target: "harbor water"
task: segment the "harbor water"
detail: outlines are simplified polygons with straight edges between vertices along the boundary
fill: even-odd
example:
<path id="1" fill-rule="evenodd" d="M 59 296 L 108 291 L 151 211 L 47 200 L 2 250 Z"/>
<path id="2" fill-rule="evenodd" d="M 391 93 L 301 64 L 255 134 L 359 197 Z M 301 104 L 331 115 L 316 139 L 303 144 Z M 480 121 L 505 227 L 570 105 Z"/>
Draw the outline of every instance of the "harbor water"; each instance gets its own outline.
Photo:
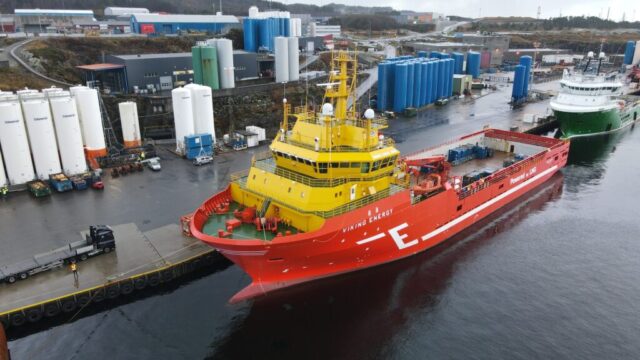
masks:
<path id="1" fill-rule="evenodd" d="M 388 265 L 295 287 L 249 302 L 229 306 L 227 300 L 251 281 L 239 268 L 226 264 L 184 283 L 110 307 L 81 314 L 67 322 L 51 324 L 35 332 L 10 332 L 10 348 L 15 359 L 148 359 L 273 359 L 410 359 L 423 358 L 446 359 L 635 359 L 640 355 L 640 255 L 640 225 L 638 221 L 640 132 L 632 128 L 611 135 L 573 140 L 567 168 L 524 197 L 434 249 Z M 500 101 L 477 100 L 473 105 L 455 104 L 419 114 L 415 119 L 395 119 L 386 134 L 394 138 L 401 152 L 414 151 L 481 128 L 485 123 L 506 129 L 513 114 L 501 100 L 511 94 L 494 94 Z M 193 205 L 223 185 L 224 173 L 212 178 L 192 176 L 201 183 L 211 181 L 189 197 Z M 143 218 L 154 218 L 162 210 L 162 219 L 175 210 L 160 207 L 150 208 Z"/>

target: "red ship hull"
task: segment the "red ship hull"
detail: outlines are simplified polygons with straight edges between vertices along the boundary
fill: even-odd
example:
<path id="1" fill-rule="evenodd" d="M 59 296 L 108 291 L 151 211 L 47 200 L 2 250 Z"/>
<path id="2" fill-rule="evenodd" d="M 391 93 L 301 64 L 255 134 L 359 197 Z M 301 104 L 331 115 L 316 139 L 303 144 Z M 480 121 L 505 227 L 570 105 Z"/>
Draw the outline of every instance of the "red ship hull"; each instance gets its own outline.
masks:
<path id="1" fill-rule="evenodd" d="M 548 150 L 516 164 L 497 173 L 471 192 L 456 191 L 452 187 L 413 205 L 410 190 L 403 191 L 345 214 L 327 219 L 322 228 L 317 231 L 275 238 L 271 241 L 226 239 L 206 234 L 201 231 L 210 214 L 207 203 L 230 197 L 229 188 L 208 200 L 194 213 L 190 223 L 190 232 L 197 238 L 214 247 L 250 275 L 253 282 L 233 297 L 231 303 L 247 299 L 278 289 L 305 282 L 374 266 L 401 259 L 432 248 L 545 182 L 566 164 L 569 143 L 546 138 L 549 142 Z M 528 135 L 519 134 L 525 141 Z"/>

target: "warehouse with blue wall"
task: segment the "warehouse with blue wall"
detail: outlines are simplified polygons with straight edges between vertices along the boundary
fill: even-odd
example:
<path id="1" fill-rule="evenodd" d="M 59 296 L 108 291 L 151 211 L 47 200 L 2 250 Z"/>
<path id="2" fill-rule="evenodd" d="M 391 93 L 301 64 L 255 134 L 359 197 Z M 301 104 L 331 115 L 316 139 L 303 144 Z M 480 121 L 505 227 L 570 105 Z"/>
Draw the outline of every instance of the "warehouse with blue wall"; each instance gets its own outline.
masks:
<path id="1" fill-rule="evenodd" d="M 238 20 L 235 16 L 225 15 L 173 15 L 151 14 L 135 14 L 131 16 L 131 26 L 132 32 L 142 34 L 176 34 L 180 32 L 185 32 L 192 31 L 214 33 L 223 33 L 232 28 L 239 28 L 240 24 Z"/>

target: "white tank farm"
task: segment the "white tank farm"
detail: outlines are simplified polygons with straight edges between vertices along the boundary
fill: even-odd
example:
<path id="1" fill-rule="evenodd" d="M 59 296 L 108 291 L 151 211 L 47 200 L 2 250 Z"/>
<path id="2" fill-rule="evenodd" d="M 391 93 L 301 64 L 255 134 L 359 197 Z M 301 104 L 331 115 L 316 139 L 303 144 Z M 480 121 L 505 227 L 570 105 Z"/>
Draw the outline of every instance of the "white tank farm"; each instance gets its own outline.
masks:
<path id="1" fill-rule="evenodd" d="M 31 151 L 34 162 L 37 177 L 42 180 L 47 180 L 51 174 L 62 172 L 60 160 L 58 156 L 58 149 L 56 139 L 49 103 L 43 95 L 38 95 L 34 94 L 30 96 L 28 95 L 21 99 L 23 113 L 26 124 Z"/>
<path id="2" fill-rule="evenodd" d="M 126 148 L 138 147 L 142 145 L 137 106 L 136 102 L 123 102 L 118 104 L 120 117 L 123 136 L 124 144 Z"/>
<path id="3" fill-rule="evenodd" d="M 88 155 L 91 157 L 103 156 L 107 153 L 99 101 L 97 90 L 84 87 L 82 88 L 72 87 L 70 90 L 76 101 L 82 132 L 84 143 L 87 149 Z"/>
<path id="4" fill-rule="evenodd" d="M 289 57 L 288 50 L 288 41 L 286 37 L 275 37 L 275 67 L 276 75 L 275 73 L 277 83 L 283 83 L 289 81 L 289 68 L 288 61 Z"/>
<path id="5" fill-rule="evenodd" d="M 184 88 L 188 88 L 191 92 L 193 111 L 194 130 L 196 134 L 211 134 L 215 140 L 214 120 L 214 116 L 212 98 L 212 91 L 210 87 L 201 85 L 189 84 Z"/>
<path id="6" fill-rule="evenodd" d="M 299 42 L 297 37 L 288 37 L 288 55 L 289 77 L 289 81 L 299 81 Z"/>
<path id="7" fill-rule="evenodd" d="M 2 157 L 2 153 L 0 150 L 0 188 L 4 187 L 8 185 L 8 181 L 6 175 L 4 167 L 4 165 Z"/>
<path id="8" fill-rule="evenodd" d="M 233 56 L 233 49 L 232 40 L 226 39 L 219 39 L 216 43 L 218 58 L 220 78 L 220 84 L 223 89 L 231 88 L 235 88 L 235 78 Z"/>
<path id="9" fill-rule="evenodd" d="M 177 88 L 172 90 L 172 103 L 176 140 L 176 151 L 181 154 L 184 154 L 184 137 L 186 136 L 195 134 L 193 112 L 193 104 L 190 90 L 186 88 Z"/>
<path id="10" fill-rule="evenodd" d="M 49 101 L 55 126 L 56 135 L 63 171 L 66 175 L 74 175 L 82 173 L 86 171 L 87 167 L 83 144 L 80 124 L 75 99 L 71 97 L 68 92 L 59 92 L 49 96 Z"/>
<path id="11" fill-rule="evenodd" d="M 0 143 L 5 161 L 6 173 L 8 180 L 11 185 L 16 185 L 23 184 L 34 179 L 35 176 L 24 119 L 19 101 L 17 99 L 17 95 L 12 98 L 0 102 Z"/>

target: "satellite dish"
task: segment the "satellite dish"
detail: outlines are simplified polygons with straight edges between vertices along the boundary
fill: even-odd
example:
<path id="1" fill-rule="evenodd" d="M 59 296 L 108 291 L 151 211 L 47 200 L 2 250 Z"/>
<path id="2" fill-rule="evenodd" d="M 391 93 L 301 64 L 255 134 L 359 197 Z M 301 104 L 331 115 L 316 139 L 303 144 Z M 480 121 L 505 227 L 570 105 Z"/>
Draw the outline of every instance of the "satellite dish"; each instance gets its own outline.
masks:
<path id="1" fill-rule="evenodd" d="M 322 107 L 322 115 L 325 116 L 333 116 L 333 108 L 332 104 L 328 103 L 324 103 Z"/>
<path id="2" fill-rule="evenodd" d="M 370 120 L 374 118 L 375 117 L 375 113 L 373 109 L 368 109 L 364 112 L 364 116 L 365 118 Z"/>

